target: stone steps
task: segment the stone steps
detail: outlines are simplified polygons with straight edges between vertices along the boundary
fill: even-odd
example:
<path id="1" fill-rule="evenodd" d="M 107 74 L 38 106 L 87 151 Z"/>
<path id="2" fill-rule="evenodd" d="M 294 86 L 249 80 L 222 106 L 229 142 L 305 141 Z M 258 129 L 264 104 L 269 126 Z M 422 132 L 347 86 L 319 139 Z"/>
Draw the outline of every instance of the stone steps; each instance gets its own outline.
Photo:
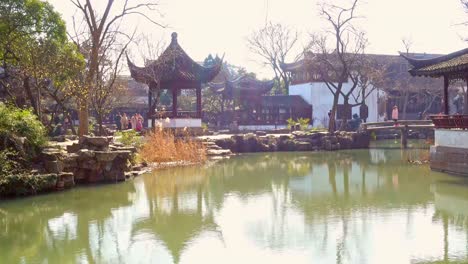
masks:
<path id="1" fill-rule="evenodd" d="M 224 156 L 228 156 L 232 155 L 232 152 L 228 149 L 224 149 L 216 144 L 215 142 L 211 141 L 203 141 L 202 143 L 206 149 L 206 153 L 208 157 L 212 158 L 215 157 Z"/>

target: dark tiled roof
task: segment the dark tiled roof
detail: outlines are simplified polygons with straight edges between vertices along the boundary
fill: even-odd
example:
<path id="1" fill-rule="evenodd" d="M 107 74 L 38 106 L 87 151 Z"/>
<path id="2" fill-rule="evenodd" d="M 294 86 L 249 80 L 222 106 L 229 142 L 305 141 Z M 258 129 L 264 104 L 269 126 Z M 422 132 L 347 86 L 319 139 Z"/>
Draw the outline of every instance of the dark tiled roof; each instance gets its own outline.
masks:
<path id="1" fill-rule="evenodd" d="M 265 81 L 261 81 L 251 76 L 247 75 L 243 75 L 233 80 L 228 80 L 220 82 L 213 82 L 209 83 L 210 88 L 214 89 L 217 93 L 222 93 L 229 97 L 233 95 L 234 93 L 238 94 L 249 93 L 253 93 L 259 95 L 265 94 L 271 90 L 274 85 L 274 80 Z"/>
<path id="2" fill-rule="evenodd" d="M 304 100 L 302 96 L 298 95 L 277 95 L 275 96 L 262 96 L 262 105 L 267 106 L 278 106 L 296 108 L 308 108 L 312 106 Z"/>
<path id="3" fill-rule="evenodd" d="M 413 68 L 409 71 L 411 75 L 416 76 L 422 76 L 439 77 L 446 74 L 451 75 L 465 75 L 468 69 L 468 49 L 464 49 L 459 51 L 455 52 L 449 54 L 427 59 L 421 59 L 415 58 L 409 54 L 409 56 L 401 53 L 401 56 L 405 58 L 412 66 Z"/>
<path id="4" fill-rule="evenodd" d="M 132 77 L 139 82 L 147 83 L 148 84 L 152 82 L 168 83 L 178 81 L 197 82 L 201 82 L 203 83 L 211 81 L 219 72 L 222 65 L 222 61 L 211 67 L 204 67 L 192 60 L 181 47 L 178 43 L 177 38 L 177 34 L 173 33 L 171 42 L 167 49 L 163 52 L 159 58 L 145 67 L 139 67 L 133 64 L 127 56 L 128 64 Z"/>

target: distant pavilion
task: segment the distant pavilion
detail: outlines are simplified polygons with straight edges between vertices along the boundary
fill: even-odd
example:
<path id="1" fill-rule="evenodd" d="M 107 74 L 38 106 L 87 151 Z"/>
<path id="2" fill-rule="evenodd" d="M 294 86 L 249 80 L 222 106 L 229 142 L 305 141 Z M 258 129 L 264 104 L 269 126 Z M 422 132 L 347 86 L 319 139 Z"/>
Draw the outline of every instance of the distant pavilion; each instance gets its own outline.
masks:
<path id="1" fill-rule="evenodd" d="M 253 77 L 246 74 L 232 80 L 226 79 L 219 82 L 213 82 L 209 83 L 210 88 L 214 90 L 216 94 L 221 94 L 223 103 L 221 105 L 223 112 L 224 110 L 224 106 L 226 102 L 232 102 L 235 108 L 235 101 L 239 102 L 251 102 L 253 106 L 258 105 L 260 97 L 271 90 L 274 84 L 274 80 L 268 81 L 260 81 Z"/>
<path id="2" fill-rule="evenodd" d="M 192 60 L 181 47 L 178 43 L 177 37 L 177 33 L 173 32 L 171 43 L 158 59 L 143 67 L 138 67 L 127 58 L 129 68 L 132 77 L 138 82 L 148 85 L 148 108 L 147 119 L 151 121 L 150 126 L 155 126 L 155 119 L 158 118 L 158 123 L 163 126 L 172 128 L 191 127 L 201 127 L 202 106 L 201 101 L 201 84 L 209 82 L 219 73 L 222 64 L 222 60 L 209 67 L 204 67 Z M 178 109 L 177 98 L 183 89 L 196 89 L 196 111 L 181 111 Z M 172 107 L 171 111 L 156 111 L 158 95 L 163 90 L 169 90 L 172 95 Z"/>
<path id="3" fill-rule="evenodd" d="M 273 87 L 275 82 L 274 80 L 261 81 L 247 74 L 231 79 L 224 74 L 219 74 L 224 76 L 220 80 L 216 80 L 208 84 L 214 92 L 221 95 L 222 99 L 221 107 L 222 117 L 219 118 L 223 125 L 231 123 L 234 121 L 239 125 L 239 129 L 258 130 L 279 128 L 286 125 L 286 120 L 290 118 L 296 119 L 300 117 L 306 118 L 310 118 L 312 114 L 312 107 L 299 96 L 279 95 L 267 95 Z M 230 109 L 225 109 L 225 105 L 230 106 Z"/>

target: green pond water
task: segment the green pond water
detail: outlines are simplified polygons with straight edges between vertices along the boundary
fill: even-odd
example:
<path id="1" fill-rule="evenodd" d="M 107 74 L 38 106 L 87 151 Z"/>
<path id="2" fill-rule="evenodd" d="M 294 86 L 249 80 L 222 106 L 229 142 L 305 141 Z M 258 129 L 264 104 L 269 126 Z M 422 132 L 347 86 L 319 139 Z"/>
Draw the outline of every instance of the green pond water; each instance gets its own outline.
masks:
<path id="1" fill-rule="evenodd" d="M 292 263 L 468 263 L 468 179 L 430 171 L 427 165 L 410 165 L 405 160 L 428 154 L 426 150 L 372 149 L 334 152 L 249 154 L 203 166 L 165 169 L 122 184 L 93 186 L 42 196 L 0 202 L 0 263 Z"/>

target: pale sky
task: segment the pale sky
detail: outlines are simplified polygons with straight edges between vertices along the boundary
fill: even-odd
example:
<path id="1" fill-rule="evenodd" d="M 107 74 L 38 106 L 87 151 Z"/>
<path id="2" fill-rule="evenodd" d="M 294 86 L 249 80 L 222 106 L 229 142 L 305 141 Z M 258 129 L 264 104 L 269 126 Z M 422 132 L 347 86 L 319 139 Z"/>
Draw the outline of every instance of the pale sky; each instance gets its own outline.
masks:
<path id="1" fill-rule="evenodd" d="M 194 60 L 201 61 L 210 53 L 220 55 L 225 54 L 225 60 L 233 64 L 245 67 L 249 71 L 255 72 L 261 77 L 273 77 L 272 73 L 256 62 L 257 58 L 250 52 L 246 45 L 246 38 L 252 31 L 265 25 L 265 21 L 280 22 L 298 30 L 302 33 L 301 43 L 306 44 L 309 33 L 322 31 L 326 21 L 318 17 L 317 0 L 160 0 L 161 5 L 160 10 L 164 17 L 160 18 L 155 13 L 154 17 L 170 27 L 162 29 L 137 17 L 126 18 L 124 26 L 131 32 L 135 26 L 139 33 L 148 34 L 157 41 L 162 39 L 169 44 L 172 31 L 178 32 L 179 43 Z M 412 38 L 412 52 L 447 53 L 467 47 L 462 37 L 468 37 L 468 27 L 457 25 L 468 20 L 468 14 L 465 14 L 459 0 L 368 0 L 360 3 L 359 12 L 362 17 L 359 21 L 360 28 L 366 31 L 370 44 L 365 52 L 377 54 L 395 54 L 403 49 L 402 37 Z M 69 27 L 72 18 L 75 8 L 68 0 L 49 0 L 62 15 Z M 142 64 L 140 53 L 135 45 L 130 53 L 137 63 Z M 335 0 L 337 5 L 347 0 Z M 97 3 L 104 0 L 91 0 Z"/>

